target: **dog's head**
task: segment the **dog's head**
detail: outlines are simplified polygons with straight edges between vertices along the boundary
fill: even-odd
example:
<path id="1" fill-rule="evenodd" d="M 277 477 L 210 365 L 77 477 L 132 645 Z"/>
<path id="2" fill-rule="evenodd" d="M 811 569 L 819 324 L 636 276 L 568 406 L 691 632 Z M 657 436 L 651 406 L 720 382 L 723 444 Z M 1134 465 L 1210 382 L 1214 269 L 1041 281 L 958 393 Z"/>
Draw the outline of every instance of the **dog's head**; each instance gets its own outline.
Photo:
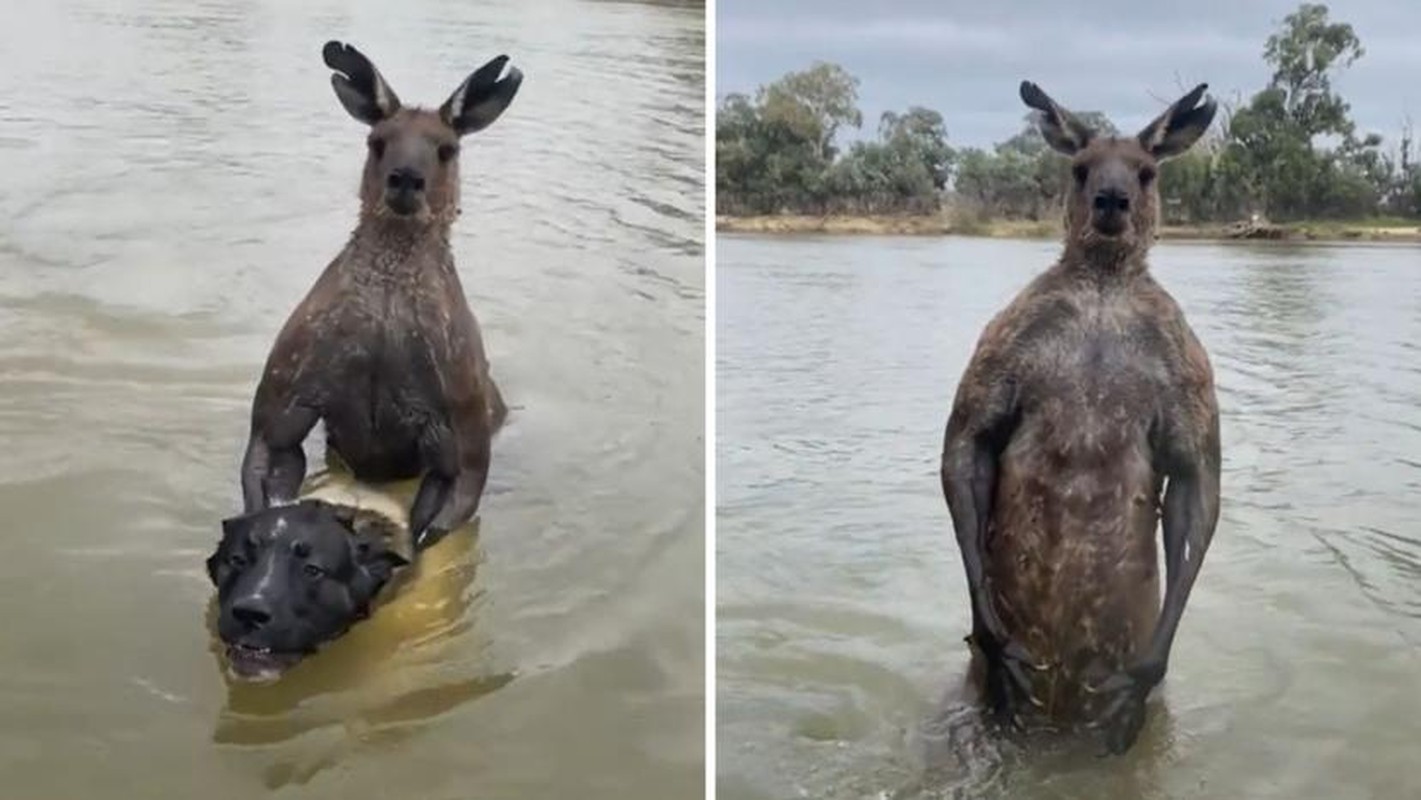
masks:
<path id="1" fill-rule="evenodd" d="M 393 522 L 313 499 L 293 505 L 274 507 L 224 521 L 221 542 L 207 561 L 207 571 L 218 591 L 217 633 L 227 648 L 229 668 L 238 677 L 249 680 L 273 680 L 323 644 L 339 637 L 353 624 L 368 615 L 371 602 L 399 568 L 409 562 L 392 547 Z"/>

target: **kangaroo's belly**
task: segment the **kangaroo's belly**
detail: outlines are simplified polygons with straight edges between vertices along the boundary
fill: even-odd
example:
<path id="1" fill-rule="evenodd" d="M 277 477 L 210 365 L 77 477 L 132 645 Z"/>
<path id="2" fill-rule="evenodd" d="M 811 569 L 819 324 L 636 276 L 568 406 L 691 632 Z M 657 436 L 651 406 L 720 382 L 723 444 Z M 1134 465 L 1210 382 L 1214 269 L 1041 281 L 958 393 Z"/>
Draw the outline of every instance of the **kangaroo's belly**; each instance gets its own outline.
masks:
<path id="1" fill-rule="evenodd" d="M 322 410 L 328 444 L 360 480 L 381 482 L 415 477 L 424 472 L 448 438 L 447 406 L 432 364 L 422 359 L 396 359 L 385 357 L 380 349 L 353 351 L 335 371 L 341 377 L 326 389 Z"/>
<path id="2" fill-rule="evenodd" d="M 373 416 L 367 417 L 361 413 L 370 409 L 355 408 L 346 402 L 329 409 L 324 417 L 328 445 L 360 480 L 380 482 L 416 477 L 424 471 L 424 456 L 421 445 L 422 433 L 419 425 L 412 420 L 402 419 L 394 415 L 381 415 L 378 408 Z"/>
<path id="3" fill-rule="evenodd" d="M 1091 694 L 1084 689 L 1128 665 L 1152 635 L 1160 604 L 1156 536 L 1159 488 L 1151 464 L 1145 426 L 1094 419 L 1086 413 L 1061 426 L 1025 419 L 1001 458 L 985 559 L 989 585 L 1007 633 L 1025 646 L 1042 669 L 1035 673 L 1034 695 L 1052 717 L 1091 715 Z"/>

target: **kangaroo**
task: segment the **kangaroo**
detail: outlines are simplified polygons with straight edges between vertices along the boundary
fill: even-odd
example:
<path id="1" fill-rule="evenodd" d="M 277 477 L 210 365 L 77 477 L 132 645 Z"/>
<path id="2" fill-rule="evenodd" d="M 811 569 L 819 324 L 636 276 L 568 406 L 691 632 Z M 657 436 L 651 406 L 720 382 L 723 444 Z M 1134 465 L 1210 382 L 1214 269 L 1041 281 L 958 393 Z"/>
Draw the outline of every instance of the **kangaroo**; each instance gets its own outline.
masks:
<path id="1" fill-rule="evenodd" d="M 406 108 L 370 60 L 352 46 L 333 41 L 324 45 L 323 55 L 337 99 L 353 118 L 371 127 L 361 187 L 359 221 L 343 250 L 328 266 L 282 328 L 271 351 L 253 401 L 249 442 L 240 472 L 246 514 L 295 500 L 307 468 L 302 443 L 318 421 L 324 421 L 328 446 L 360 479 L 378 482 L 422 477 L 408 515 L 416 552 L 475 516 L 490 466 L 491 437 L 502 425 L 508 410 L 490 374 L 478 324 L 464 296 L 449 241 L 451 224 L 459 213 L 459 138 L 488 127 L 507 109 L 522 83 L 522 73 L 513 67 L 501 78 L 509 58 L 501 54 L 472 73 L 437 110 Z"/>
<path id="2" fill-rule="evenodd" d="M 1189 149 L 1209 127 L 1217 107 L 1202 84 L 1178 100 L 1134 137 L 1101 137 L 1029 81 L 1019 89 L 1051 148 L 1071 158 L 1072 185 L 1066 201 L 1064 246 L 1058 261 L 1029 284 L 986 325 L 957 389 L 942 443 L 941 483 L 969 584 L 972 630 L 967 640 L 982 663 L 986 703 L 1001 718 L 1022 726 L 1030 713 L 1053 722 L 1104 728 L 1107 751 L 1119 754 L 1132 747 L 1145 720 L 1145 699 L 1166 673 L 1173 640 L 1218 521 L 1221 459 L 1219 415 L 1210 361 L 1174 299 L 1149 275 L 1146 258 L 1158 224 L 1158 164 Z M 1166 586 L 1161 608 L 1155 532 L 1161 517 Z"/>

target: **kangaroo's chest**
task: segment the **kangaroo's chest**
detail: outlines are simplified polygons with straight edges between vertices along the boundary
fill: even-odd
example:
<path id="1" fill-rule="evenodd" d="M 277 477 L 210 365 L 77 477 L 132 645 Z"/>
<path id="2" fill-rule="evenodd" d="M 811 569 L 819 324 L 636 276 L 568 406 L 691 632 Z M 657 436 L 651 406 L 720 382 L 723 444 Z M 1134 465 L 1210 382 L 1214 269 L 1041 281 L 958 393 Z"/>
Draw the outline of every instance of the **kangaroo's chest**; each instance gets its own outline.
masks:
<path id="1" fill-rule="evenodd" d="M 1083 305 L 1029 345 L 1019 380 L 1019 402 L 1024 418 L 1044 418 L 1061 423 L 1049 427 L 1063 437 L 1118 433 L 1148 424 L 1157 414 L 1161 396 L 1172 385 L 1162 333 L 1124 300 L 1117 301 Z"/>
<path id="2" fill-rule="evenodd" d="M 320 311 L 321 342 L 309 363 L 309 376 L 331 442 L 357 469 L 361 462 L 406 462 L 416 459 L 421 442 L 431 441 L 448 428 L 450 386 L 460 378 L 456 334 L 449 322 L 448 299 L 434 296 L 429 288 L 391 283 L 375 284 L 352 282 L 332 297 L 332 302 Z"/>

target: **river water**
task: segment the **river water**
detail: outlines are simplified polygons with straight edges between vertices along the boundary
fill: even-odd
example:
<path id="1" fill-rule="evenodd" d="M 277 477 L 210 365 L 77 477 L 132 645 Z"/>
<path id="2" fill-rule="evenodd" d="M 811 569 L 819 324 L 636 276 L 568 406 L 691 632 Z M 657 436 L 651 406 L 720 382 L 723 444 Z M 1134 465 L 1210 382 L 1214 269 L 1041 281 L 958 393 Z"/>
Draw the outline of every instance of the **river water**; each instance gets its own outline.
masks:
<path id="1" fill-rule="evenodd" d="M 73 0 L 26 5 L 25 19 L 0 31 L 0 502 L 5 531 L 0 569 L 0 776 L 6 797 L 253 797 L 263 790 L 305 797 L 698 798 L 704 771 L 704 265 L 704 9 L 698 5 L 575 0 L 256 3 Z M 265 691 L 226 684 L 210 642 L 205 558 L 240 498 L 237 481 L 251 395 L 275 332 L 353 228 L 365 132 L 338 104 L 318 53 L 328 38 L 350 41 L 369 54 L 406 103 L 440 104 L 474 67 L 505 51 L 527 77 L 509 112 L 463 146 L 463 214 L 454 231 L 455 256 L 513 417 L 498 441 L 478 534 L 452 538 L 429 552 L 416 585 L 343 641 Z"/>
<path id="2" fill-rule="evenodd" d="M 721 238 L 718 242 L 717 313 L 717 771 L 721 798 L 1393 798 L 1421 796 L 1415 757 L 1421 718 L 1421 313 L 1421 249 L 1383 246 L 1242 246 L 1164 243 L 1151 254 L 1155 274 L 1181 304 L 1213 360 L 1221 403 L 1224 464 L 1221 522 L 1182 625 L 1167 679 L 1136 747 L 1123 757 L 1101 759 L 1099 740 L 1014 744 L 983 732 L 962 705 L 969 622 L 965 581 L 937 475 L 942 433 L 957 381 L 985 322 L 1059 251 L 1055 243 L 958 239 Z"/>

